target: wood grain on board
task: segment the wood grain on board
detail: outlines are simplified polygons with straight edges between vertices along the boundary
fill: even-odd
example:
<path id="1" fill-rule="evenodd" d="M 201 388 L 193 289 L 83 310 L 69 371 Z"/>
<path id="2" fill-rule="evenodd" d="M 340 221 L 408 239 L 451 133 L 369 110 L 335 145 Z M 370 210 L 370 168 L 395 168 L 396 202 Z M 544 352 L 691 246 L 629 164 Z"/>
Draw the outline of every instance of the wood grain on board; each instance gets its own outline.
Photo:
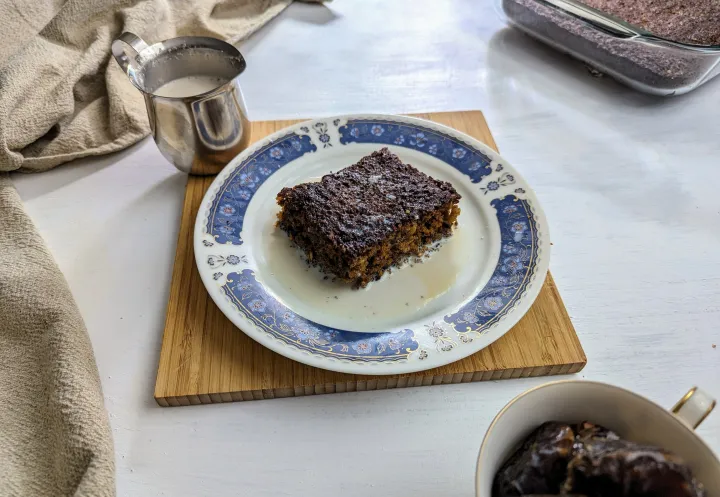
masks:
<path id="1" fill-rule="evenodd" d="M 358 391 L 573 373 L 581 370 L 588 362 L 550 273 L 536 301 L 528 312 L 513 329 L 487 348 L 453 364 L 421 372 L 390 376 L 368 376 L 344 374 L 311 367 L 288 359 L 260 345 L 239 330 L 221 313 L 207 293 L 196 268 L 193 249 L 193 232 L 196 215 L 204 195 L 215 177 L 189 177 L 187 184 L 154 396 L 160 406 L 174 406 L 354 391 Z M 415 116 L 447 125 L 468 134 L 497 149 L 482 113 L 477 111 L 415 114 Z M 267 121 L 252 123 L 252 142 L 299 121 Z"/>

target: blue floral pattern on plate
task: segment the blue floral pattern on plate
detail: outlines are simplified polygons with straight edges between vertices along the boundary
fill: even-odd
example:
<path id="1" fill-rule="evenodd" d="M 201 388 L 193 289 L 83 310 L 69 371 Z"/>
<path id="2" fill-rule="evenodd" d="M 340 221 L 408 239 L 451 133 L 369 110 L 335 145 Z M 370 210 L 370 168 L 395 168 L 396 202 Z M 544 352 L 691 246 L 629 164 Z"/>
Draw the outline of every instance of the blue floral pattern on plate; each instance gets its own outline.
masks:
<path id="1" fill-rule="evenodd" d="M 444 318 L 446 322 L 452 325 L 458 333 L 480 333 L 502 318 L 513 306 L 521 296 L 537 263 L 538 253 L 537 226 L 528 203 L 513 195 L 491 201 L 491 205 L 496 209 L 501 234 L 502 246 L 500 257 L 495 269 L 488 283 L 471 301 L 463 306 L 456 312 Z"/>
<path id="2" fill-rule="evenodd" d="M 239 273 L 230 273 L 223 288 L 226 295 L 243 315 L 259 327 L 283 342 L 303 350 L 328 357 L 367 362 L 380 362 L 404 359 L 418 347 L 411 330 L 405 330 L 395 333 L 379 333 L 371 334 L 332 329 L 299 316 L 274 298 L 257 281 L 253 272 L 247 269 Z"/>
<path id="3" fill-rule="evenodd" d="M 421 124 L 381 119 L 351 119 L 333 119 L 333 132 L 325 120 L 319 120 L 280 137 L 254 151 L 232 170 L 212 197 L 204 223 L 204 232 L 212 236 L 213 241 L 202 240 L 202 246 L 215 249 L 216 244 L 235 246 L 244 244 L 241 235 L 248 205 L 263 182 L 281 168 L 306 154 L 339 144 L 365 143 L 400 146 L 433 156 L 467 176 L 482 196 L 493 194 L 500 197 L 489 200 L 499 223 L 501 240 L 500 257 L 487 284 L 472 298 L 451 314 L 416 329 L 401 329 L 386 333 L 362 333 L 330 328 L 302 317 L 273 297 L 257 279 L 252 269 L 233 268 L 220 284 L 222 293 L 242 315 L 264 333 L 284 344 L 312 355 L 358 363 L 395 363 L 413 359 L 424 361 L 433 353 L 447 354 L 479 337 L 512 311 L 527 291 L 539 262 L 539 229 L 530 202 L 517 195 L 526 193 L 525 188 L 513 186 L 517 179 L 481 150 L 454 136 Z M 212 269 L 249 263 L 245 256 L 211 253 L 205 256 L 205 264 Z M 223 272 L 213 272 L 212 280 L 223 278 Z M 513 194 L 497 191 L 514 188 Z"/>
<path id="4" fill-rule="evenodd" d="M 357 143 L 375 143 L 387 145 L 395 145 L 413 149 L 432 155 L 443 161 L 468 176 L 473 183 L 477 183 L 492 172 L 491 165 L 491 160 L 487 155 L 455 138 L 429 128 L 418 125 L 414 125 L 378 120 L 354 120 L 350 119 L 344 126 L 339 126 L 340 144 Z"/>
<path id="5" fill-rule="evenodd" d="M 212 234 L 218 243 L 239 245 L 243 243 L 240 235 L 243 225 L 245 212 L 250 201 L 257 190 L 267 178 L 280 168 L 308 152 L 314 152 L 318 149 L 312 143 L 309 136 L 291 133 L 258 150 L 244 161 L 227 179 L 214 199 L 212 209 L 206 229 L 208 233 Z"/>

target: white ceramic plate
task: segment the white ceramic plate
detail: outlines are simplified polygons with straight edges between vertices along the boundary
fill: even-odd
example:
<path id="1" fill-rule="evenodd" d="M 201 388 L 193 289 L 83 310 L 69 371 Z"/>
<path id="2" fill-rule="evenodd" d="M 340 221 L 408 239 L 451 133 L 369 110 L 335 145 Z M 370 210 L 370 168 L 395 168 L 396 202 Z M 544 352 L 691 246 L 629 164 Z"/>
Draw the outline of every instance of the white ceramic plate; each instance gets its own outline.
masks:
<path id="1" fill-rule="evenodd" d="M 284 356 L 320 368 L 356 374 L 399 374 L 427 369 L 453 362 L 481 350 L 506 333 L 527 311 L 541 289 L 548 268 L 550 243 L 546 219 L 532 190 L 511 166 L 484 144 L 453 129 L 420 119 L 390 115 L 353 115 L 311 121 L 286 128 L 258 142 L 234 159 L 217 177 L 204 197 L 195 225 L 194 246 L 199 273 L 213 300 L 230 320 L 253 339 Z M 385 146 L 412 165 L 435 178 L 450 181 L 462 196 L 457 229 L 430 257 L 396 270 L 364 289 L 354 290 L 308 266 L 284 233 L 275 227 L 278 208 L 274 199 L 281 188 L 313 180 L 357 162 L 362 157 Z"/>

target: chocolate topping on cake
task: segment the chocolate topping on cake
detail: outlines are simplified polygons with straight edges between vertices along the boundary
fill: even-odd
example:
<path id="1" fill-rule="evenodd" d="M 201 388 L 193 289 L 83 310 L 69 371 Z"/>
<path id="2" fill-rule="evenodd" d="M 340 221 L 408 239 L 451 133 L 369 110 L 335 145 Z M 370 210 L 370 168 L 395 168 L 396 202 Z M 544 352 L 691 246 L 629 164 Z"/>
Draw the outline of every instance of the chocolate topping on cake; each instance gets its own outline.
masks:
<path id="1" fill-rule="evenodd" d="M 349 254 L 359 254 L 367 247 L 378 243 L 400 225 L 418 219 L 425 214 L 449 203 L 456 203 L 461 198 L 450 183 L 434 179 L 403 162 L 385 147 L 363 158 L 359 162 L 336 173 L 324 176 L 320 182 L 303 184 L 292 188 L 284 188 L 278 195 L 281 205 L 292 205 L 303 209 L 307 225 L 316 227 L 330 242 Z"/>

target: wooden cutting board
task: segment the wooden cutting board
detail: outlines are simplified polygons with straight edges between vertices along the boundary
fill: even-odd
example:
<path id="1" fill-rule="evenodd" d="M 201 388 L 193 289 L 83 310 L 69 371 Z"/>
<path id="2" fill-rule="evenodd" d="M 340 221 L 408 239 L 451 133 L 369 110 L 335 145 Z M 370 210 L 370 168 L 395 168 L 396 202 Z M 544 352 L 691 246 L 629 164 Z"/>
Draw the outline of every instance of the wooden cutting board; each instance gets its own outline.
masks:
<path id="1" fill-rule="evenodd" d="M 292 361 L 260 345 L 236 328 L 219 310 L 209 296 L 196 269 L 193 247 L 193 231 L 196 215 L 204 195 L 215 177 L 191 177 L 187 184 L 170 292 L 166 321 L 154 396 L 160 406 L 174 406 L 354 391 L 370 390 L 573 373 L 582 370 L 587 360 L 557 289 L 549 272 L 538 298 L 529 311 L 511 331 L 487 348 L 453 364 L 417 373 L 389 376 L 352 375 L 323 370 Z M 468 134 L 497 149 L 482 113 L 477 111 L 417 114 L 415 116 L 447 125 Z M 252 123 L 252 142 L 299 121 L 266 121 Z"/>

